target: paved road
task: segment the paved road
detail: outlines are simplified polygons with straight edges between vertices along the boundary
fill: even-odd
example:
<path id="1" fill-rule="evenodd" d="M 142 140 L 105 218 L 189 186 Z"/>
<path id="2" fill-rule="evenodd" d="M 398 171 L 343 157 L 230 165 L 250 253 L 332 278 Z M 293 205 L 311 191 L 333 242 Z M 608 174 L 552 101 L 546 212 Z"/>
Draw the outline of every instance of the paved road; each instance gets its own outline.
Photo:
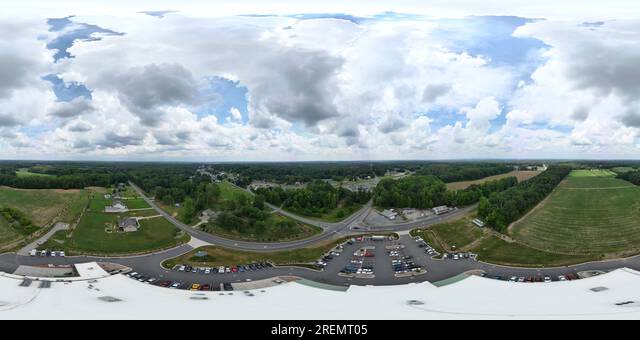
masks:
<path id="1" fill-rule="evenodd" d="M 11 254 L 0 255 L 0 271 L 13 272 L 21 265 L 71 264 L 90 262 L 115 262 L 132 268 L 137 272 L 156 278 L 188 283 L 192 282 L 209 283 L 236 282 L 262 279 L 284 275 L 294 275 L 320 282 L 341 285 L 394 285 L 413 282 L 429 281 L 433 282 L 443 280 L 471 270 L 482 270 L 492 277 L 497 276 L 508 278 L 512 276 L 557 276 L 589 270 L 599 270 L 608 271 L 624 267 L 640 270 L 640 256 L 621 260 L 591 263 L 568 267 L 541 269 L 511 268 L 467 260 L 456 261 L 432 259 L 420 249 L 409 235 L 402 235 L 397 242 L 405 245 L 404 252 L 414 257 L 416 262 L 427 269 L 427 274 L 409 278 L 396 278 L 391 270 L 390 261 L 384 251 L 384 246 L 390 243 L 370 241 L 366 244 L 358 243 L 352 246 L 346 246 L 344 255 L 330 263 L 324 271 L 316 271 L 303 268 L 280 267 L 245 273 L 209 275 L 182 273 L 163 269 L 160 264 L 167 259 L 173 258 L 192 250 L 191 246 L 185 245 L 163 252 L 134 257 L 114 258 L 86 257 L 52 258 L 34 257 Z M 365 226 L 364 218 L 371 212 L 372 206 L 371 201 L 353 215 L 338 223 L 327 223 L 306 219 L 272 206 L 275 211 L 291 218 L 324 228 L 321 234 L 303 240 L 274 243 L 256 243 L 231 240 L 194 229 L 180 222 L 162 210 L 137 187 L 132 183 L 133 188 L 160 214 L 197 240 L 230 248 L 251 251 L 268 251 L 294 249 L 311 245 L 320 241 L 340 236 L 358 234 L 374 231 L 404 231 L 419 227 L 425 227 L 463 216 L 476 207 L 463 208 L 440 216 L 435 216 L 419 221 L 381 226 Z M 375 267 L 376 275 L 375 279 L 352 279 L 336 275 L 348 263 L 352 253 L 362 245 L 376 245 Z"/>
<path id="2" fill-rule="evenodd" d="M 439 260 L 430 258 L 409 235 L 404 235 L 397 241 L 369 241 L 352 245 L 346 245 L 343 254 L 330 262 L 325 271 L 316 271 L 304 268 L 280 267 L 244 273 L 203 275 L 166 270 L 159 265 L 165 260 L 176 257 L 191 250 L 191 246 L 185 245 L 164 252 L 135 257 L 113 258 L 87 257 L 51 258 L 21 256 L 13 254 L 0 254 L 0 271 L 13 272 L 21 265 L 70 264 L 92 262 L 111 262 L 125 265 L 142 274 L 164 280 L 187 283 L 226 283 L 252 281 L 286 275 L 293 275 L 319 282 L 337 285 L 394 285 L 425 281 L 436 282 L 473 270 L 482 270 L 490 277 L 501 276 L 504 280 L 512 276 L 537 277 L 548 275 L 553 277 L 590 270 L 609 271 L 624 267 L 640 270 L 640 256 L 622 260 L 590 263 L 575 266 L 541 269 L 514 268 L 487 264 L 470 260 Z M 352 257 L 353 252 L 364 246 L 376 246 L 375 257 L 371 260 L 374 266 L 375 279 L 356 279 L 339 276 L 338 272 L 345 267 Z M 391 244 L 405 244 L 404 254 L 413 257 L 416 263 L 426 267 L 427 274 L 412 277 L 396 278 L 391 268 L 390 259 L 386 254 L 384 247 Z"/>

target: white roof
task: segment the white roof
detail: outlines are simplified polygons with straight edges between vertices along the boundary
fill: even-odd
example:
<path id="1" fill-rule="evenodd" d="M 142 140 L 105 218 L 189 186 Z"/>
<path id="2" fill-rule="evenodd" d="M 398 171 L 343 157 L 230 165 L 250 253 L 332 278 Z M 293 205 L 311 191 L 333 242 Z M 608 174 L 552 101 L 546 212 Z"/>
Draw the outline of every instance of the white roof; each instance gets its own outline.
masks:
<path id="1" fill-rule="evenodd" d="M 18 287 L 21 280 L 8 276 L 0 276 L 0 319 L 33 319 L 46 318 L 75 319 L 248 319 L 415 319 L 539 319 L 558 318 L 581 319 L 640 319 L 640 273 L 629 269 L 621 269 L 601 276 L 576 281 L 532 284 L 505 282 L 473 276 L 453 284 L 438 288 L 428 283 L 395 286 L 361 287 L 355 286 L 344 292 L 316 288 L 296 283 L 285 284 L 252 292 L 256 296 L 246 296 L 241 290 L 221 296 L 219 292 L 195 293 L 151 286 L 120 275 L 99 279 L 97 283 L 78 281 L 70 283 L 53 283 L 51 288 L 40 289 L 36 283 L 28 287 Z M 81 273 L 91 272 L 88 267 L 98 268 L 94 263 L 78 268 Z M 593 292 L 591 288 L 606 287 L 605 291 Z M 116 298 L 119 302 L 106 302 L 105 298 Z M 411 300 L 417 300 L 424 304 L 407 304 Z M 620 306 L 615 304 L 631 301 L 635 302 Z M 191 299 L 204 296 L 208 300 Z"/>

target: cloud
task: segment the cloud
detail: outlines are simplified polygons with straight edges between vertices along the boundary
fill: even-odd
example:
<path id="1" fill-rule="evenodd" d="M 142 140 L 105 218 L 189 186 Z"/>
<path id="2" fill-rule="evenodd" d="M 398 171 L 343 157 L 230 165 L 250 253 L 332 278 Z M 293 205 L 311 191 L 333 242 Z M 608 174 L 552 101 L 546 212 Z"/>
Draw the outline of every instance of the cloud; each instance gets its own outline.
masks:
<path id="1" fill-rule="evenodd" d="M 442 83 L 440 84 L 430 84 L 426 86 L 423 92 L 422 99 L 425 102 L 432 102 L 442 96 L 446 94 L 452 89 L 452 84 Z"/>
<path id="2" fill-rule="evenodd" d="M 69 102 L 62 102 L 56 103 L 49 113 L 51 115 L 60 118 L 71 118 L 79 116 L 94 110 L 90 100 L 88 100 L 82 97 L 78 97 Z"/>
<path id="3" fill-rule="evenodd" d="M 155 126 L 164 118 L 164 108 L 186 105 L 195 105 L 198 101 L 199 90 L 197 81 L 189 70 L 178 64 L 150 64 L 140 67 L 133 67 L 124 72 L 113 75 L 104 75 L 103 83 L 117 91 L 119 100 L 133 113 L 139 118 L 142 124 Z"/>

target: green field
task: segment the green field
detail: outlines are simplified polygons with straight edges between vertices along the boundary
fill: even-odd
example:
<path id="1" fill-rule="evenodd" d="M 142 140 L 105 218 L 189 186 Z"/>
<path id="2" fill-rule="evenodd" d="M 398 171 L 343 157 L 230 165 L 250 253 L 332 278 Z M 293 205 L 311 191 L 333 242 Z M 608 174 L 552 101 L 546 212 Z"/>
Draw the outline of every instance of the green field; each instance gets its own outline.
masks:
<path id="1" fill-rule="evenodd" d="M 152 207 L 142 198 L 136 198 L 134 199 L 129 199 L 123 200 L 123 202 L 128 208 L 129 209 L 148 209 Z"/>
<path id="2" fill-rule="evenodd" d="M 224 200 L 236 200 L 239 196 L 243 196 L 251 198 L 251 194 L 239 188 L 228 182 L 224 181 L 217 184 L 220 190 L 220 197 Z"/>
<path id="3" fill-rule="evenodd" d="M 526 267 L 542 267 L 561 266 L 586 262 L 599 259 L 597 256 L 587 255 L 570 255 L 558 254 L 537 250 L 517 242 L 510 243 L 498 237 L 487 229 L 480 229 L 474 226 L 471 221 L 477 216 L 474 212 L 458 220 L 435 225 L 426 229 L 418 229 L 410 231 L 412 236 L 420 236 L 440 253 L 456 251 L 477 253 L 480 261 L 503 265 Z"/>
<path id="4" fill-rule="evenodd" d="M 41 249 L 57 249 L 64 250 L 70 254 L 118 255 L 146 253 L 172 247 L 189 241 L 189 236 L 180 231 L 168 221 L 160 216 L 140 221 L 141 228 L 137 232 L 125 233 L 107 233 L 108 227 L 116 224 L 119 218 L 127 216 L 146 216 L 145 211 L 123 214 L 113 214 L 86 212 L 83 216 L 78 226 L 72 231 L 57 232 Z"/>
<path id="5" fill-rule="evenodd" d="M 14 230 L 2 216 L 0 216 L 0 244 L 5 244 L 19 239 L 20 235 Z"/>
<path id="6" fill-rule="evenodd" d="M 616 173 L 606 170 L 579 170 L 571 173 L 545 201 L 522 220 L 513 226 L 511 233 L 516 240 L 533 248 L 553 253 L 610 257 L 626 256 L 640 252 L 640 188 L 630 183 L 613 177 Z"/>
<path id="7" fill-rule="evenodd" d="M 28 169 L 24 169 L 24 168 L 17 171 L 16 170 L 16 175 L 21 178 L 30 177 L 55 177 L 55 176 L 47 174 L 37 173 L 28 171 L 30 170 Z"/>
<path id="8" fill-rule="evenodd" d="M 74 201 L 84 199 L 86 192 L 79 190 L 36 190 L 16 189 L 5 187 L 0 187 L 0 204 L 21 211 L 37 226 L 44 226 L 65 209 L 65 205 L 74 204 Z"/>
<path id="9" fill-rule="evenodd" d="M 328 222 L 332 223 L 339 222 L 350 216 L 359 210 L 364 206 L 360 204 L 355 204 L 347 208 L 338 208 L 332 209 L 325 213 L 320 216 L 311 216 L 297 210 L 288 208 L 284 210 L 297 215 L 313 220 L 324 222 Z"/>

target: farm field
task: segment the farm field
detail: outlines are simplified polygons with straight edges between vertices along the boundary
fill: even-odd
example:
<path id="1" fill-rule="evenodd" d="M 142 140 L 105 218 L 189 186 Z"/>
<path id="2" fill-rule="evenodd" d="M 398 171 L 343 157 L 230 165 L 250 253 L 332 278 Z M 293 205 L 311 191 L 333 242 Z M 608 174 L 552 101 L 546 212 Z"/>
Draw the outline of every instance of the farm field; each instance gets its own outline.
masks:
<path id="1" fill-rule="evenodd" d="M 44 226 L 62 211 L 66 205 L 71 204 L 73 201 L 82 199 L 86 192 L 79 190 L 62 190 L 50 189 L 37 190 L 15 189 L 7 187 L 0 187 L 0 201 L 5 206 L 16 209 L 22 212 L 37 226 Z"/>
<path id="2" fill-rule="evenodd" d="M 472 185 L 478 185 L 488 181 L 500 179 L 510 177 L 516 177 L 519 183 L 520 182 L 524 181 L 536 176 L 543 171 L 513 171 L 508 173 L 492 176 L 472 181 L 466 181 L 447 183 L 447 189 L 452 190 L 462 190 L 467 188 Z"/>
<path id="3" fill-rule="evenodd" d="M 514 224 L 510 230 L 511 235 L 520 242 L 533 248 L 548 252 L 563 254 L 600 256 L 605 258 L 625 256 L 640 252 L 640 188 L 628 182 L 614 178 L 615 173 L 607 170 L 578 170 L 572 172 L 545 201 L 522 220 Z"/>
<path id="4" fill-rule="evenodd" d="M 471 221 L 476 217 L 476 213 L 472 212 L 465 217 L 455 221 L 439 224 L 423 230 L 417 229 L 411 232 L 411 236 L 420 236 L 440 253 L 455 251 L 477 253 L 480 261 L 501 265 L 525 267 L 545 267 L 562 266 L 586 262 L 599 259 L 593 255 L 568 255 L 551 253 L 534 249 L 518 242 L 511 243 L 501 239 L 487 229 L 480 229 L 474 226 Z"/>

